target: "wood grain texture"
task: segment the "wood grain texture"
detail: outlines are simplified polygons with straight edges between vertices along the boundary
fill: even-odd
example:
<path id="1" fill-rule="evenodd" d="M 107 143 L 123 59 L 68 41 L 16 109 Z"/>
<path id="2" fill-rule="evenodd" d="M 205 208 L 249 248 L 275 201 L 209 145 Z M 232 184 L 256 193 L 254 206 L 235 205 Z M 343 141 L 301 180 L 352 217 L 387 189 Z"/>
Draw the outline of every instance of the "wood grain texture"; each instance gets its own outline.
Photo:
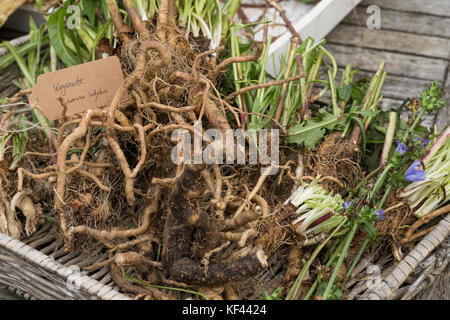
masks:
<path id="1" fill-rule="evenodd" d="M 410 78 L 388 74 L 387 74 L 384 85 L 382 91 L 382 95 L 386 98 L 390 98 L 397 99 L 402 101 L 406 98 L 411 97 L 415 97 L 419 96 L 423 89 L 429 86 L 433 81 L 427 80 Z M 359 80 L 364 78 L 368 79 L 374 76 L 374 72 L 360 71 L 355 75 L 354 80 Z M 338 74 L 338 81 L 340 81 L 340 76 L 344 70 L 341 67 Z M 439 85 L 443 87 L 444 82 L 439 81 Z"/>
<path id="2" fill-rule="evenodd" d="M 77 273 L 57 261 L 52 262 L 50 258 L 39 251 L 25 244 L 21 240 L 14 239 L 5 234 L 0 233 L 0 284 L 6 284 L 16 289 L 26 292 L 34 292 L 33 297 L 47 300 L 48 299 L 104 299 L 98 292 L 109 293 L 114 289 L 108 285 L 103 284 L 82 273 Z M 118 292 L 116 296 L 119 299 L 129 299 Z"/>
<path id="3" fill-rule="evenodd" d="M 376 71 L 382 59 L 386 61 L 386 67 L 385 69 L 388 74 L 393 75 L 408 77 L 419 79 L 443 81 L 446 71 L 448 61 L 440 59 L 416 56 L 400 53 L 395 53 L 387 51 L 356 47 L 345 45 L 328 44 L 326 47 L 332 52 L 339 65 L 345 65 L 350 64 L 356 68 L 372 72 Z"/>
<path id="4" fill-rule="evenodd" d="M 371 5 L 376 4 L 382 8 L 419 13 L 430 14 L 441 16 L 450 17 L 450 1 L 446 0 L 426 0 L 428 1 L 420 0 L 363 0 L 362 3 L 364 5 Z"/>
<path id="5" fill-rule="evenodd" d="M 437 58 L 448 59 L 450 50 L 450 39 L 424 35 L 420 35 L 397 31 L 383 30 L 370 30 L 366 28 L 360 28 L 357 26 L 341 24 L 332 31 L 327 37 L 330 43 L 334 43 L 344 45 L 348 45 L 396 52 Z"/>
<path id="6" fill-rule="evenodd" d="M 434 15 L 426 15 L 419 13 L 396 11 L 382 8 L 381 13 L 381 30 L 390 30 L 401 31 L 409 33 L 426 35 L 450 38 L 450 18 L 433 16 Z M 358 20 L 361 27 L 367 30 L 366 23 L 369 16 L 367 12 L 367 6 L 362 5 L 356 8 L 356 18 L 354 12 L 351 12 L 343 21 L 344 24 L 358 25 Z M 377 1 L 371 1 L 372 3 L 377 4 Z"/>

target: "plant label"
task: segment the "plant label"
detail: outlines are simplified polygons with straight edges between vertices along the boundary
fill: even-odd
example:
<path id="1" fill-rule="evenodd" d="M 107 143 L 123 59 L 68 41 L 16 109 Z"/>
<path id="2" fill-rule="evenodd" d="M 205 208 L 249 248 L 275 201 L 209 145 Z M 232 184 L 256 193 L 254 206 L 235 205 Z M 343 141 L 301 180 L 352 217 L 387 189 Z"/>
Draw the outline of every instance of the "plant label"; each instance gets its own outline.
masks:
<path id="1" fill-rule="evenodd" d="M 38 77 L 36 85 L 32 89 L 32 93 L 29 99 L 29 103 L 36 106 L 49 120 L 55 120 L 62 117 L 64 113 L 69 116 L 95 108 L 104 106 L 109 104 L 122 83 L 123 79 L 122 71 L 118 57 L 113 56 L 108 58 L 94 61 L 49 73 L 43 74 Z"/>

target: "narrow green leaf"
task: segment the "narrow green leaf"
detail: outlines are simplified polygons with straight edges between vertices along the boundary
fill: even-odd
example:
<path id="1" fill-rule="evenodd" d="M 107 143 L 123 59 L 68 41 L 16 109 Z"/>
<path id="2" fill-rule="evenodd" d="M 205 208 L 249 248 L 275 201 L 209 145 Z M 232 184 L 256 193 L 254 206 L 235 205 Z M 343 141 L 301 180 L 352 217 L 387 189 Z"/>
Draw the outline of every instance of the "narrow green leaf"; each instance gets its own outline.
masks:
<path id="1" fill-rule="evenodd" d="M 32 84 L 34 84 L 32 75 L 31 75 L 30 71 L 27 66 L 24 58 L 17 52 L 16 48 L 7 41 L 2 42 L 4 43 L 10 52 L 14 57 L 21 71 L 27 80 Z"/>
<path id="2" fill-rule="evenodd" d="M 89 23 L 93 26 L 95 25 L 95 20 L 96 0 L 82 0 L 81 3 L 82 5 L 83 13 L 87 15 Z"/>
<path id="3" fill-rule="evenodd" d="M 48 22 L 48 31 L 50 40 L 52 45 L 55 49 L 58 56 L 67 67 L 73 66 L 78 64 L 81 62 L 77 57 L 67 46 L 65 42 L 65 37 L 64 32 L 65 22 L 66 8 L 60 7 L 49 17 Z"/>
<path id="4" fill-rule="evenodd" d="M 37 43 L 29 42 L 15 49 L 20 56 L 22 56 L 35 49 Z M 7 53 L 7 54 L 1 57 L 0 58 L 0 70 L 7 68 L 10 64 L 14 62 L 15 60 L 14 56 L 10 53 Z M 49 39 L 48 35 L 42 36 L 41 43 L 45 44 Z M 4 42 L 0 46 L 5 46 Z"/>

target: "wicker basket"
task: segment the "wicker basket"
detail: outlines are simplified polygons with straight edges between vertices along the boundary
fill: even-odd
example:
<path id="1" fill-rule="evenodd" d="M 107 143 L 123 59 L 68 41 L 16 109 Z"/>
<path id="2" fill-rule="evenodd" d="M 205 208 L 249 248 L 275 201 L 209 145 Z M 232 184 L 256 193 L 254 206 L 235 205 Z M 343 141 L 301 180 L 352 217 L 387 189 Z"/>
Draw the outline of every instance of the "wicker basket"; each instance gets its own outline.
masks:
<path id="1" fill-rule="evenodd" d="M 82 255 L 73 258 L 74 254 L 68 253 L 56 259 L 39 251 L 19 240 L 12 238 L 5 234 L 0 233 L 0 283 L 19 293 L 25 298 L 32 299 L 55 300 L 95 300 L 99 299 L 106 300 L 126 300 L 130 298 L 118 292 L 118 290 L 109 284 L 106 284 L 96 280 L 95 277 L 89 276 L 84 272 L 79 273 L 77 268 L 71 262 L 75 262 L 77 257 L 79 261 Z M 43 244 L 41 239 L 50 239 L 52 238 L 40 231 L 41 238 L 33 242 L 38 245 Z M 63 263 L 69 256 L 70 261 L 64 265 Z M 54 242 L 49 245 L 55 247 Z M 101 272 L 107 274 L 108 270 Z"/>
<path id="2" fill-rule="evenodd" d="M 58 249 L 58 242 L 55 235 L 47 224 L 31 237 L 20 242 L 0 232 L 0 283 L 12 289 L 23 297 L 29 299 L 83 299 L 125 300 L 130 298 L 120 293 L 119 288 L 115 287 L 110 275 L 108 263 L 88 272 L 77 273 L 78 269 L 96 262 L 101 262 L 107 259 L 106 255 L 87 255 L 80 252 L 66 252 L 63 247 Z M 375 300 L 412 299 L 422 290 L 431 285 L 435 277 L 444 271 L 450 259 L 450 215 L 448 215 L 425 237 L 417 245 L 401 262 L 383 271 L 378 285 L 369 288 L 367 284 L 367 270 L 371 263 L 370 258 L 363 259 L 358 265 L 352 275 L 353 280 L 348 283 L 348 288 L 352 287 L 349 298 Z"/>
<path id="3" fill-rule="evenodd" d="M 65 299 L 78 299 L 129 300 L 129 297 L 119 292 L 119 288 L 114 285 L 109 270 L 109 265 L 103 265 L 91 271 L 78 273 L 80 267 L 107 260 L 106 255 L 94 256 L 87 255 L 80 252 L 66 252 L 63 247 L 58 249 L 58 242 L 48 223 L 30 238 L 20 241 L 0 232 L 0 283 L 26 299 Z M 373 262 L 370 257 L 364 259 L 357 265 L 347 286 L 350 292 L 349 299 L 387 300 L 402 299 L 412 299 L 422 290 L 431 285 L 435 278 L 444 271 L 450 259 L 450 215 L 448 215 L 400 262 L 385 270 L 381 270 L 378 285 L 368 288 L 367 275 L 368 268 Z M 28 41 L 27 37 L 16 39 L 15 45 Z M 6 78 L 0 78 L 1 82 L 9 83 Z M 0 49 L 0 56 L 6 52 Z M 6 96 L 11 94 L 8 90 Z"/>
<path id="4" fill-rule="evenodd" d="M 346 286 L 352 285 L 353 289 L 349 296 L 351 298 L 369 300 L 408 300 L 412 299 L 421 291 L 429 287 L 434 282 L 435 278 L 445 270 L 450 260 L 450 213 L 437 224 L 435 228 L 418 243 L 412 251 L 407 254 L 398 264 L 393 264 L 385 270 L 380 270 L 380 274 L 374 286 L 369 280 L 374 280 L 375 277 L 367 277 L 368 269 L 371 262 L 369 258 L 360 262 L 360 267 L 354 269 L 360 274 L 364 271 L 366 276 L 360 277 L 361 281 L 355 285 L 355 280 Z"/>

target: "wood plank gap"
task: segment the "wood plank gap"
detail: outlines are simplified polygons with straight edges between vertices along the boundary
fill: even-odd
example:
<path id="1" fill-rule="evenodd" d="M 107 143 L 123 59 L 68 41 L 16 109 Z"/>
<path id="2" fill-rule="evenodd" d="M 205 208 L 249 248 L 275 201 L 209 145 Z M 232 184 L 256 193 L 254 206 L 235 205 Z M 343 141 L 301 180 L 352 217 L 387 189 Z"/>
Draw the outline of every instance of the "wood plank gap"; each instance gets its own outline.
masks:
<path id="1" fill-rule="evenodd" d="M 403 12 L 382 8 L 381 13 L 381 30 L 389 29 L 398 31 L 402 31 L 424 35 L 430 35 L 439 37 L 450 38 L 450 18 L 445 17 L 420 14 L 420 13 Z M 370 16 L 367 12 L 367 6 L 359 6 L 356 10 L 358 19 L 362 27 L 366 28 L 367 20 Z M 340 23 L 356 25 L 359 25 L 354 13 L 352 12 L 344 18 L 344 20 Z"/>
<path id="2" fill-rule="evenodd" d="M 448 60 L 425 57 L 414 56 L 401 53 L 391 52 L 383 50 L 371 49 L 363 48 L 355 46 L 347 46 L 329 43 L 327 48 L 335 57 L 339 65 L 351 64 L 358 69 L 362 66 L 373 72 L 378 68 L 379 64 L 383 59 L 387 61 L 386 70 L 388 74 L 421 79 L 435 81 L 433 80 L 443 81 L 445 76 L 445 68 L 449 62 Z"/>
<path id="3" fill-rule="evenodd" d="M 384 49 L 371 47 L 359 46 L 360 45 L 345 44 L 339 43 L 332 40 L 327 40 L 327 44 L 343 46 L 368 50 L 372 50 L 380 52 L 385 52 L 390 53 L 399 54 L 407 56 L 436 60 L 440 60 L 449 63 L 450 59 L 449 57 L 445 58 L 436 57 L 410 53 L 394 50 Z"/>
<path id="4" fill-rule="evenodd" d="M 402 31 L 374 30 L 364 29 L 361 35 L 361 29 L 356 26 L 348 25 L 339 25 L 327 36 L 328 42 L 359 47 L 364 48 L 377 49 L 385 51 L 396 52 L 416 56 L 422 56 L 432 58 L 438 58 L 448 60 L 450 51 L 450 39 L 445 39 L 427 35 L 415 35 Z"/>
<path id="5" fill-rule="evenodd" d="M 402 12 L 421 13 L 427 15 L 433 15 L 441 17 L 450 17 L 450 2 L 447 0 L 430 0 L 426 1 L 422 0 L 363 0 L 362 3 L 364 5 L 377 5 L 381 8 L 383 8 Z"/>

